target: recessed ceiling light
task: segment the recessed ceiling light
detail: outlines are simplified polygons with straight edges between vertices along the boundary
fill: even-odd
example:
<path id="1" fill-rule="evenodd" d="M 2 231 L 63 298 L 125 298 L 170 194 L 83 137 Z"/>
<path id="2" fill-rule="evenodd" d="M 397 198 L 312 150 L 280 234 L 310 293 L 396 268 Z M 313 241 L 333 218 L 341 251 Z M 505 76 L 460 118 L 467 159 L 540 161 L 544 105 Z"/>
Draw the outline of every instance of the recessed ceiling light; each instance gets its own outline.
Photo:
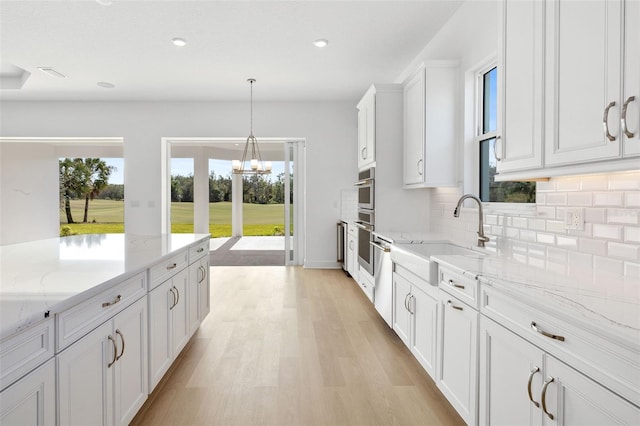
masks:
<path id="1" fill-rule="evenodd" d="M 108 6 L 112 5 L 112 0 L 96 0 L 96 2 L 100 5 L 104 6 Z"/>
<path id="2" fill-rule="evenodd" d="M 115 87 L 115 85 L 111 83 L 107 82 L 98 82 L 97 85 L 103 88 L 111 89 Z"/>
<path id="3" fill-rule="evenodd" d="M 172 42 L 175 46 L 182 47 L 186 46 L 187 43 L 185 39 L 181 38 L 174 38 L 173 37 Z"/>
<path id="4" fill-rule="evenodd" d="M 328 40 L 326 39 L 318 39 L 313 42 L 313 43 L 316 47 L 321 48 L 326 47 L 328 44 Z"/>
<path id="5" fill-rule="evenodd" d="M 65 78 L 67 77 L 63 74 L 57 71 L 51 67 L 38 67 L 39 70 L 48 75 L 54 77 L 61 78 Z"/>

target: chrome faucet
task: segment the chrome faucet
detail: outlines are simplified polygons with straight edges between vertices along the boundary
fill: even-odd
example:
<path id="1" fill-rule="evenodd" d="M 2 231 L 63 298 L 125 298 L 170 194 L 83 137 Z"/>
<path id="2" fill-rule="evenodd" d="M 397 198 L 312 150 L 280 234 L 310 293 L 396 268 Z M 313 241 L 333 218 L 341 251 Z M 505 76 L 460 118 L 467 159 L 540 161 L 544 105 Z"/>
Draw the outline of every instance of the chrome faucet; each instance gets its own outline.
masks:
<path id="1" fill-rule="evenodd" d="M 459 217 L 460 211 L 461 206 L 464 200 L 470 198 L 477 202 L 479 209 L 478 236 L 478 247 L 485 247 L 485 243 L 491 239 L 484 235 L 483 222 L 483 210 L 482 201 L 477 197 L 471 194 L 465 194 L 459 199 L 456 207 L 453 214 L 455 218 Z"/>

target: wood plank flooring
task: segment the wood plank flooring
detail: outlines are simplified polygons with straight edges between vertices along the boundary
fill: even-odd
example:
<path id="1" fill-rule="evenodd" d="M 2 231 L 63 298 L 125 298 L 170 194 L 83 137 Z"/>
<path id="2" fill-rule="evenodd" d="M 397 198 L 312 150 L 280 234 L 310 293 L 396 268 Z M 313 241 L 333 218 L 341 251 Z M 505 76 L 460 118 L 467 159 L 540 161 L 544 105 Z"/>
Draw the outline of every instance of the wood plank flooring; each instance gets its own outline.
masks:
<path id="1" fill-rule="evenodd" d="M 176 362 L 133 421 L 134 425 L 450 425 L 465 424 L 401 341 L 386 324 L 352 279 L 339 270 L 319 270 L 296 267 L 211 267 L 211 312 Z"/>

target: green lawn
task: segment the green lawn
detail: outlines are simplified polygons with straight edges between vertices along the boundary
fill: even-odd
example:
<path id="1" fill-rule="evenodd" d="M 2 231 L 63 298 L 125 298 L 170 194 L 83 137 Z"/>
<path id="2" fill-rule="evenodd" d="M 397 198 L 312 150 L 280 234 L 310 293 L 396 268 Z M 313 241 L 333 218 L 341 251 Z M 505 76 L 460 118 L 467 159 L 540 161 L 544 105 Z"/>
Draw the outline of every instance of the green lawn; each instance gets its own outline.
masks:
<path id="1" fill-rule="evenodd" d="M 71 228 L 71 232 L 77 234 L 100 233 L 124 233 L 124 201 L 102 200 L 90 200 L 88 216 L 89 223 L 84 224 L 80 223 L 67 225 L 64 210 L 60 211 L 61 231 L 65 227 Z M 276 235 L 284 229 L 284 204 L 269 205 L 249 204 L 243 204 L 243 235 Z M 210 231 L 213 237 L 220 237 L 231 236 L 231 203 L 227 202 L 209 203 Z M 193 203 L 172 203 L 171 212 L 172 232 L 181 233 L 193 233 Z M 71 205 L 73 218 L 76 222 L 83 220 L 84 200 L 72 200 Z"/>

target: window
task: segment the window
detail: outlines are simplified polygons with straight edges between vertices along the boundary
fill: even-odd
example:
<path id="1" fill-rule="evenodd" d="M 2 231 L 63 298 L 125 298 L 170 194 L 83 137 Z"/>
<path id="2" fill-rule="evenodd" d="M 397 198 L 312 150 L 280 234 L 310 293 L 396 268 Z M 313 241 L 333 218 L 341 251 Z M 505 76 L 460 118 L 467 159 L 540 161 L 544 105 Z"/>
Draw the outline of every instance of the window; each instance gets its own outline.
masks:
<path id="1" fill-rule="evenodd" d="M 477 124 L 476 138 L 479 148 L 479 189 L 480 199 L 484 202 L 519 203 L 535 203 L 535 182 L 495 182 L 497 163 L 496 149 L 497 127 L 497 82 L 498 70 L 497 65 L 493 64 L 480 70 L 477 76 L 477 91 L 478 95 L 477 112 Z"/>

